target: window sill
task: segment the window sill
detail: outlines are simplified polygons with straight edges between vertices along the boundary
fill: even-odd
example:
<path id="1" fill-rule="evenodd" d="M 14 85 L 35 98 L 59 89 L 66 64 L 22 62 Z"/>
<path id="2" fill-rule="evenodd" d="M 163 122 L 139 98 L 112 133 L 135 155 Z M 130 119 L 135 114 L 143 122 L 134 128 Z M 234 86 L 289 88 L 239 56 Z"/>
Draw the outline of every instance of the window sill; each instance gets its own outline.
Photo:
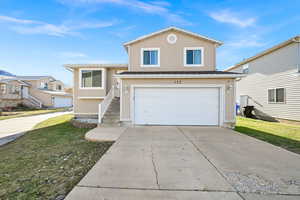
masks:
<path id="1" fill-rule="evenodd" d="M 84 90 L 102 90 L 105 88 L 101 87 L 79 87 L 79 89 Z"/>
<path id="2" fill-rule="evenodd" d="M 106 97 L 78 97 L 78 99 L 83 100 L 94 100 L 103 99 Z"/>
<path id="3" fill-rule="evenodd" d="M 201 64 L 185 64 L 184 67 L 202 67 L 205 65 Z"/>
<path id="4" fill-rule="evenodd" d="M 286 104 L 286 102 L 268 102 L 268 104 Z"/>
<path id="5" fill-rule="evenodd" d="M 141 65 L 141 67 L 160 67 L 160 65 Z"/>

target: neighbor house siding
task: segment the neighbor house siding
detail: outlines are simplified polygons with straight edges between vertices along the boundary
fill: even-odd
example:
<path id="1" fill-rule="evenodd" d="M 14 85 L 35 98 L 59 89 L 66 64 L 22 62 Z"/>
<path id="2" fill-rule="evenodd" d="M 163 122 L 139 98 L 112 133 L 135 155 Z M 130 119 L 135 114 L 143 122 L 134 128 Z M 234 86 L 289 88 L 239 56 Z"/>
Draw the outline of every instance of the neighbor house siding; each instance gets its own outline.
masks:
<path id="1" fill-rule="evenodd" d="M 37 80 L 27 80 L 25 81 L 31 85 L 29 88 L 29 95 L 30 95 L 36 98 L 41 101 L 44 106 L 51 107 L 53 106 L 52 97 L 52 95 L 50 94 L 44 93 L 41 89 L 40 91 L 41 82 L 49 82 L 50 80 L 50 78 L 43 78 L 45 79 Z"/>
<path id="2" fill-rule="evenodd" d="M 128 49 L 129 61 L 129 71 L 184 71 L 188 70 L 199 71 L 216 70 L 216 65 L 215 61 L 216 59 L 216 46 L 214 42 L 208 41 L 204 39 L 200 39 L 190 35 L 180 32 L 174 30 L 170 30 L 132 44 L 130 46 Z M 204 66 L 198 67 L 184 67 L 184 47 L 204 47 Z M 141 48 L 160 48 L 160 67 L 141 67 Z M 169 34 L 174 33 L 177 37 L 177 42 L 174 44 L 169 44 L 166 39 Z"/>
<path id="3" fill-rule="evenodd" d="M 249 75 L 237 83 L 237 97 L 239 98 L 240 95 L 249 95 L 249 104 L 255 106 L 255 108 L 267 115 L 278 118 L 293 120 L 300 120 L 300 77 L 297 73 L 297 70 L 289 70 L 289 71 L 278 73 L 272 75 L 252 74 Z M 285 103 L 268 103 L 268 88 L 285 88 Z"/>
<path id="4" fill-rule="evenodd" d="M 34 88 L 30 87 L 29 90 L 29 94 L 34 97 L 41 101 L 44 106 L 51 107 L 53 106 L 52 97 L 52 95 L 47 93 L 45 93 L 42 91 L 36 88 Z"/>
<path id="5" fill-rule="evenodd" d="M 3 94 L 0 93 L 0 101 L 13 100 L 21 99 L 22 98 L 21 91 L 21 86 L 19 82 L 17 81 L 10 81 L 7 83 L 0 83 L 0 85 L 6 85 L 6 92 L 7 93 Z M 12 87 L 17 87 L 19 92 L 13 93 L 10 92 L 10 88 Z"/>
<path id="6" fill-rule="evenodd" d="M 232 79 L 180 79 L 182 81 L 182 85 L 199 85 L 216 84 L 220 84 L 225 86 L 225 120 L 224 118 L 225 123 L 228 122 L 234 122 L 235 118 L 235 109 L 234 102 L 235 98 L 234 89 L 234 80 Z M 174 81 L 179 79 L 124 79 L 122 81 L 122 87 L 121 110 L 121 121 L 131 121 L 130 110 L 130 101 L 131 93 L 130 89 L 132 85 L 161 85 L 159 86 L 168 85 L 174 85 Z"/>
<path id="7" fill-rule="evenodd" d="M 255 108 L 262 112 L 261 115 L 267 115 L 272 117 L 293 120 L 300 120 L 300 75 L 297 71 L 297 66 L 300 62 L 300 58 L 298 50 L 300 44 L 294 43 L 289 45 L 271 53 L 256 59 L 248 63 L 249 67 L 249 74 L 244 78 L 237 82 L 236 90 L 237 92 L 237 102 L 239 102 L 241 95 L 249 95 L 249 104 L 255 106 Z M 268 103 L 268 88 L 285 88 L 285 103 Z M 242 72 L 242 66 L 241 66 L 230 71 L 234 72 Z"/>

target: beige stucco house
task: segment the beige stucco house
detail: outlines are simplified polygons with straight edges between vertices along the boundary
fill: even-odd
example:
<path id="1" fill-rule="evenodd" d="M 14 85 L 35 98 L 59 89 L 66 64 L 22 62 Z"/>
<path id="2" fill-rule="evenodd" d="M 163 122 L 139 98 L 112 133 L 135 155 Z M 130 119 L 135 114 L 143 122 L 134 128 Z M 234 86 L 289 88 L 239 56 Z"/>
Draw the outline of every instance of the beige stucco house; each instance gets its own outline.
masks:
<path id="1" fill-rule="evenodd" d="M 74 86 L 74 111 L 76 118 L 98 118 L 100 123 L 106 120 L 106 111 L 118 110 L 118 122 L 140 125 L 199 125 L 232 126 L 235 122 L 235 79 L 243 75 L 237 73 L 216 71 L 216 49 L 222 42 L 194 33 L 174 27 L 170 27 L 123 44 L 128 56 L 129 64 L 103 64 L 85 65 L 69 64 L 64 66 L 73 72 Z M 107 118 L 115 116 L 109 114 Z"/>
<path id="2" fill-rule="evenodd" d="M 24 104 L 31 107 L 41 108 L 44 107 L 72 107 L 72 95 L 64 91 L 64 85 L 61 81 L 57 80 L 50 76 L 13 76 L 11 77 L 7 77 L 0 79 L 0 107 L 15 107 L 19 104 Z"/>
<path id="3" fill-rule="evenodd" d="M 300 36 L 297 36 L 272 47 L 231 67 L 225 70 L 228 72 L 235 72 L 244 73 L 248 75 L 237 82 L 237 97 L 236 101 L 243 107 L 247 105 L 251 105 L 255 107 L 255 114 L 259 117 L 269 119 L 276 118 L 300 121 Z"/>

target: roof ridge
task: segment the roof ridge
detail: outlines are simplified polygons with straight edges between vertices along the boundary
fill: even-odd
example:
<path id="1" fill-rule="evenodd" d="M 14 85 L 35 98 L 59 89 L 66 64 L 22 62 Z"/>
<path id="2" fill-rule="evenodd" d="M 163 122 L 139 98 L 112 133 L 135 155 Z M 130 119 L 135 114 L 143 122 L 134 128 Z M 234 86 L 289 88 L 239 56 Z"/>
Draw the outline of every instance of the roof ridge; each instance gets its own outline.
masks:
<path id="1" fill-rule="evenodd" d="M 173 29 L 178 31 L 183 32 L 187 34 L 192 35 L 196 37 L 202 38 L 207 40 L 212 41 L 222 46 L 223 42 L 219 41 L 203 35 L 186 30 L 173 26 L 171 26 L 166 28 L 144 35 L 139 37 L 133 40 L 123 43 L 124 48 L 125 47 L 128 46 L 128 45 L 139 41 L 153 36 L 159 34 Z"/>

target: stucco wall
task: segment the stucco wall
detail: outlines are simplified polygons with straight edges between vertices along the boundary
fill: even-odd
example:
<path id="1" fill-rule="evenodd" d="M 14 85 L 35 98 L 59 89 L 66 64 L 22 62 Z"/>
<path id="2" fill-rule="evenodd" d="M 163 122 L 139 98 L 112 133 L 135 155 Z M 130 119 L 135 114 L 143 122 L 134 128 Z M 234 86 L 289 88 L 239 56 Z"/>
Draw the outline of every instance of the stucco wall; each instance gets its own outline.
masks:
<path id="1" fill-rule="evenodd" d="M 224 121 L 233 122 L 235 119 L 235 113 L 234 115 L 235 107 L 235 100 L 234 81 L 231 79 L 181 79 L 182 83 L 181 85 L 185 85 L 208 84 L 221 84 L 225 85 L 225 117 Z M 130 101 L 131 93 L 130 89 L 132 85 L 142 85 L 146 84 L 151 85 L 161 85 L 159 86 L 168 85 L 174 85 L 174 81 L 178 79 L 123 79 L 122 81 L 122 85 L 121 108 L 121 120 L 124 121 L 131 121 L 130 110 Z M 232 87 L 229 89 L 227 88 Z"/>
<path id="2" fill-rule="evenodd" d="M 73 68 L 73 92 L 74 114 L 75 112 L 77 117 L 83 117 L 89 115 L 93 115 L 93 116 L 97 115 L 98 111 L 98 106 L 100 102 L 104 99 L 98 99 L 101 97 L 105 97 L 110 90 L 115 83 L 116 85 L 116 80 L 113 76 L 118 70 L 122 70 L 123 69 L 113 68 L 107 68 L 104 70 L 105 76 L 104 74 L 105 81 L 105 85 L 103 89 L 80 89 L 79 72 L 79 68 L 75 68 L 74 70 Z M 100 69 L 98 68 L 91 68 L 94 69 Z"/>
<path id="3" fill-rule="evenodd" d="M 206 40 L 197 38 L 193 36 L 188 35 L 184 33 L 173 30 L 168 31 L 146 39 L 132 44 L 130 46 L 128 54 L 129 56 L 129 71 L 180 71 L 191 70 L 195 71 L 208 70 L 216 70 L 216 48 L 214 43 Z M 200 67 L 184 67 L 184 47 L 204 47 L 204 66 Z M 160 67 L 141 67 L 141 48 L 160 48 Z M 174 44 L 169 44 L 166 39 L 169 34 L 174 33 L 177 37 L 177 42 Z"/>

